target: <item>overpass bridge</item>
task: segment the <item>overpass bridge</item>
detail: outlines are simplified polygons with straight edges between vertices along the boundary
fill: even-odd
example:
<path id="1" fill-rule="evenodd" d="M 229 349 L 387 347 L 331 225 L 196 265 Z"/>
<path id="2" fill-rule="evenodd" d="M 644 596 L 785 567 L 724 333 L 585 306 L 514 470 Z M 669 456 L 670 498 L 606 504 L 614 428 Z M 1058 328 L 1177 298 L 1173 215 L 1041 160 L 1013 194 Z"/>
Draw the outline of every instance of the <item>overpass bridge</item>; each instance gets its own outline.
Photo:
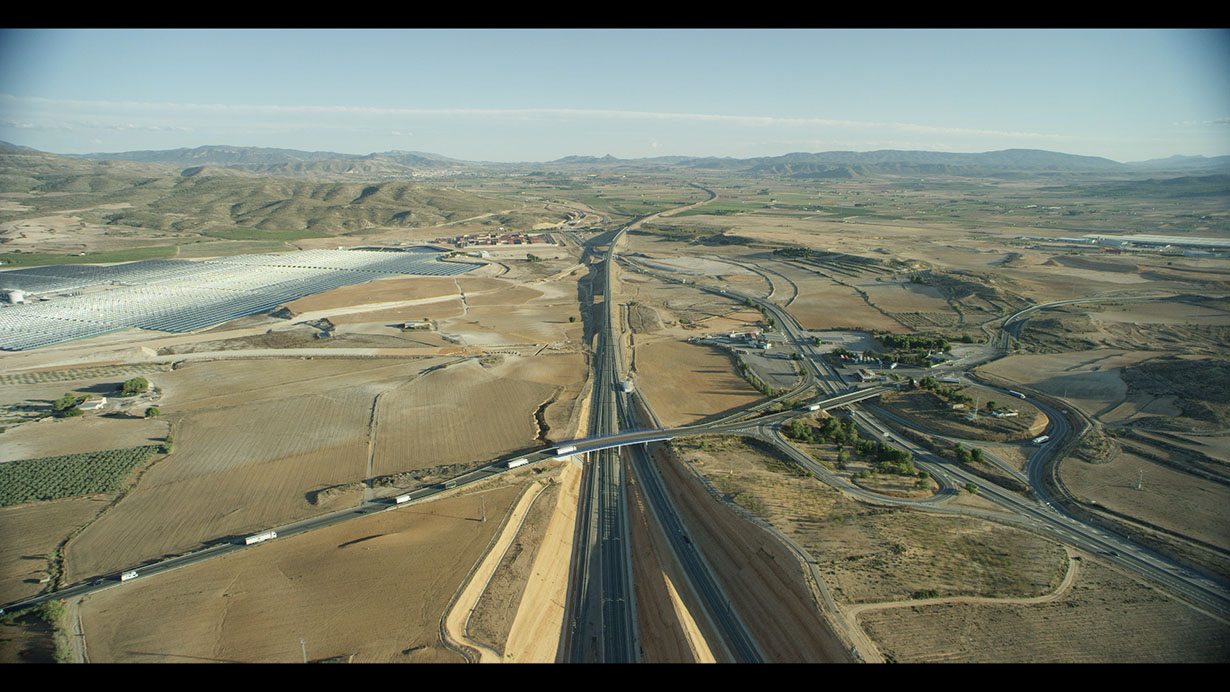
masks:
<path id="1" fill-rule="evenodd" d="M 644 444 L 669 440 L 674 438 L 700 434 L 733 433 L 786 421 L 804 414 L 828 410 L 863 401 L 896 389 L 896 385 L 877 385 L 813 401 L 798 408 L 747 420 L 644 430 L 625 431 L 617 434 L 586 438 L 557 444 L 552 450 L 547 450 L 531 455 L 532 460 L 552 457 L 565 457 L 632 445 Z"/>

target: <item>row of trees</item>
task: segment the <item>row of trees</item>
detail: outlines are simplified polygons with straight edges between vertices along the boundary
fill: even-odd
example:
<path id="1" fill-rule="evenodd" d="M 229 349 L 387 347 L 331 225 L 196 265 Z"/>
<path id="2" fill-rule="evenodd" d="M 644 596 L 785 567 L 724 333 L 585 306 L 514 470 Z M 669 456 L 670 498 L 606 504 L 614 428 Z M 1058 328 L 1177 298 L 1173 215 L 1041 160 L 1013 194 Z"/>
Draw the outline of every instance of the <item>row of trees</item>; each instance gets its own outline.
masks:
<path id="1" fill-rule="evenodd" d="M 767 330 L 772 330 L 775 326 L 775 319 L 767 314 L 764 307 L 754 302 L 749 298 L 745 298 L 743 303 L 746 307 L 758 310 L 765 318 L 765 323 Z"/>
<path id="2" fill-rule="evenodd" d="M 759 392 L 766 397 L 773 397 L 779 393 L 754 374 L 748 365 L 740 357 L 737 361 L 737 368 L 741 376 Z"/>
<path id="3" fill-rule="evenodd" d="M 773 250 L 773 254 L 779 256 L 797 258 L 805 258 L 810 257 L 814 254 L 812 250 L 808 248 L 798 247 L 794 247 L 790 248 L 781 248 Z"/>

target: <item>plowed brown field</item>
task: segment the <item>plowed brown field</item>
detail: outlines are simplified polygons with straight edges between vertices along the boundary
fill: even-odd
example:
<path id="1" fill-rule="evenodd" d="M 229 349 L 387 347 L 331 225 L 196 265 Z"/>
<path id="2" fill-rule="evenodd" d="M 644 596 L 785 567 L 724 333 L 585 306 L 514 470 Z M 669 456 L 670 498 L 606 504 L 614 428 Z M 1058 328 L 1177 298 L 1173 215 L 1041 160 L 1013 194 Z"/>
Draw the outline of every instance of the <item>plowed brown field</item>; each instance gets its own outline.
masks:
<path id="1" fill-rule="evenodd" d="M 112 498 L 108 494 L 89 497 L 11 507 L 0 509 L 0 598 L 0 602 L 10 602 L 35 595 L 48 586 L 37 581 L 49 575 L 49 563 L 43 556 L 54 551 L 59 543 L 74 530 L 94 518 Z"/>
<path id="2" fill-rule="evenodd" d="M 752 403 L 763 397 L 735 372 L 729 355 L 710 347 L 669 340 L 663 340 L 636 346 L 636 385 L 644 394 L 662 423 L 667 426 L 676 426 L 691 423 L 711 415 Z"/>
<path id="3" fill-rule="evenodd" d="M 439 621 L 460 583 L 488 546 L 501 518 L 522 488 L 515 485 L 483 492 L 488 521 L 480 522 L 480 495 L 470 494 L 378 514 L 256 547 L 85 598 L 81 611 L 91 662 L 302 662 L 305 650 L 309 661 L 335 657 L 356 662 L 463 662 L 460 656 L 444 648 L 439 639 Z"/>
<path id="4" fill-rule="evenodd" d="M 537 427 L 534 418 L 535 409 L 549 399 L 557 388 L 552 385 L 498 376 L 472 360 L 459 365 L 431 373 L 389 392 L 381 398 L 373 469 L 374 475 L 385 475 L 444 464 L 486 461 L 507 453 L 536 445 Z"/>

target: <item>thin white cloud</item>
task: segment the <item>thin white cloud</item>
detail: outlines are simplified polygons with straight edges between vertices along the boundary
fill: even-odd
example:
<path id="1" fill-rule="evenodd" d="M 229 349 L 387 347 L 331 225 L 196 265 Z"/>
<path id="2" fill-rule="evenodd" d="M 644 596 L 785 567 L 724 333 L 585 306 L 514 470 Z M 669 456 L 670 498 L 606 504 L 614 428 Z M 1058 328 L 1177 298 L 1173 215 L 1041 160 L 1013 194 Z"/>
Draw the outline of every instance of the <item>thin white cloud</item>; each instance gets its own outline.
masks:
<path id="1" fill-rule="evenodd" d="M 1199 121 L 1195 120 L 1177 121 L 1171 124 L 1175 127 L 1184 128 L 1208 126 L 1221 126 L 1230 125 L 1230 116 L 1223 118 L 1218 118 L 1210 120 Z"/>
<path id="2" fill-rule="evenodd" d="M 295 106 L 91 101 L 16 96 L 0 93 L 0 103 L 67 108 L 87 108 L 98 114 L 99 109 L 127 112 L 137 111 L 148 116 L 153 111 L 183 113 L 311 117 L 325 115 L 355 116 L 360 115 L 397 117 L 432 116 L 456 117 L 461 116 L 511 118 L 522 122 L 545 118 L 592 119 L 597 118 L 635 120 L 721 123 L 756 128 L 779 127 L 812 127 L 884 130 L 921 135 L 990 137 L 1045 141 L 1124 141 L 1120 138 L 1021 131 L 950 127 L 900 122 L 838 120 L 822 118 L 611 110 L 607 109 L 531 108 L 514 109 L 472 108 L 394 108 L 370 106 Z M 1230 120 L 1212 121 L 1223 124 Z"/>

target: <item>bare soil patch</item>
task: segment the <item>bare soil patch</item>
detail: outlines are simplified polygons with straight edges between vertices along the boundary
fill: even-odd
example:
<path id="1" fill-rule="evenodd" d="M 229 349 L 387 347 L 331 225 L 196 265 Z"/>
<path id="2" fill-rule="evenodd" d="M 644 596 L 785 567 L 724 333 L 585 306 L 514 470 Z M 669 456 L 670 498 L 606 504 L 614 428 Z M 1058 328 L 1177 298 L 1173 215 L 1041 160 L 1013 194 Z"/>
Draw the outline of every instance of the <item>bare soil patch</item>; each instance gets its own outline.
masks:
<path id="1" fill-rule="evenodd" d="M 458 317 L 464 313 L 464 306 L 458 298 L 442 301 L 438 301 L 416 305 L 330 315 L 328 319 L 335 324 L 340 326 L 344 325 L 377 323 L 402 324 L 423 319 L 441 319 Z M 406 334 L 406 338 L 418 338 L 423 335 L 413 334 Z"/>
<path id="2" fill-rule="evenodd" d="M 889 313 L 908 312 L 952 312 L 951 308 L 941 292 L 935 287 L 911 283 L 907 281 L 894 281 L 888 284 L 872 280 L 857 282 L 858 287 L 868 294 L 869 301 L 877 307 Z"/>
<path id="3" fill-rule="evenodd" d="M 0 623 L 0 664 L 23 663 L 55 663 L 55 652 L 54 634 L 51 627 L 35 614 L 30 613 L 11 624 Z"/>
<path id="4" fill-rule="evenodd" d="M 289 302 L 284 305 L 297 314 L 369 304 L 422 299 L 459 294 L 455 279 L 440 277 L 400 277 L 373 281 L 368 283 L 345 286 L 311 296 L 306 296 Z"/>
<path id="5" fill-rule="evenodd" d="M 555 661 L 565 622 L 565 601 L 567 597 L 569 564 L 574 539 L 576 512 L 582 469 L 570 462 L 564 462 L 559 473 L 560 494 L 546 528 L 539 551 L 533 562 L 532 575 L 526 583 L 521 602 L 505 643 L 505 660 L 512 662 L 527 662 L 546 663 Z"/>
<path id="6" fill-rule="evenodd" d="M 579 343 L 584 329 L 576 302 L 568 304 L 554 305 L 531 304 L 471 307 L 461 316 L 441 322 L 440 332 L 458 338 L 463 344 L 484 347 L 514 344 L 563 344 L 568 342 Z M 576 317 L 575 321 L 570 321 L 568 317 Z"/>
<path id="7" fill-rule="evenodd" d="M 769 265 L 792 281 L 798 288 L 798 297 L 789 305 L 788 310 L 805 329 L 815 330 L 851 328 L 899 333 L 909 331 L 902 324 L 869 304 L 854 286 L 846 285 L 812 271 L 782 262 L 774 262 Z"/>
<path id="8" fill-rule="evenodd" d="M 112 416 L 89 413 L 72 418 L 45 418 L 38 422 L 25 423 L 5 431 L 0 439 L 0 462 L 64 455 L 85 452 L 141 446 L 163 442 L 168 430 L 168 423 L 163 420 L 142 418 L 116 414 Z M 60 394 L 70 389 L 62 386 Z"/>
<path id="9" fill-rule="evenodd" d="M 1154 397 L 1129 398 L 1127 386 L 1120 376 L 1120 368 L 1157 356 L 1157 352 L 1130 352 L 1098 349 L 1090 351 L 1040 355 L 1013 355 L 980 367 L 989 373 L 1032 387 L 1052 396 L 1060 397 L 1105 422 L 1122 421 L 1134 415 L 1136 403 L 1145 404 Z M 1131 409 L 1115 410 L 1126 402 L 1131 405 Z"/>
<path id="10" fill-rule="evenodd" d="M 705 640 L 705 631 L 714 636 L 708 627 L 702 629 L 688 611 L 697 604 L 694 595 L 674 559 L 671 550 L 657 523 L 652 517 L 635 479 L 629 482 L 628 521 L 630 532 L 633 577 L 636 589 L 638 635 L 644 663 L 678 663 L 711 662 L 715 659 Z"/>
<path id="11" fill-rule="evenodd" d="M 545 292 L 526 286 L 517 286 L 507 282 L 504 287 L 493 290 L 488 288 L 488 292 L 472 295 L 467 291 L 466 302 L 473 307 L 497 305 L 519 305 L 544 296 Z"/>

